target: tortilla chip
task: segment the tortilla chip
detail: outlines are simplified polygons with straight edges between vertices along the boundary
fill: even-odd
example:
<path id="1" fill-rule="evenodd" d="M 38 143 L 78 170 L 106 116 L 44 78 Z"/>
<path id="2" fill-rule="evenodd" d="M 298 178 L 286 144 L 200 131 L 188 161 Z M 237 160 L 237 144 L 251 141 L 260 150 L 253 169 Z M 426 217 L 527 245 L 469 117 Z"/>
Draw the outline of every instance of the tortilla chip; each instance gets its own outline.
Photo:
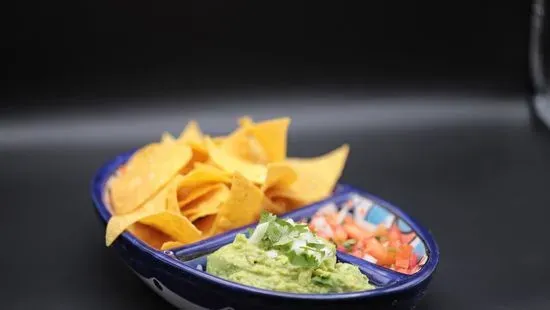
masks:
<path id="1" fill-rule="evenodd" d="M 349 146 L 346 144 L 324 155 L 314 158 L 304 159 L 306 158 L 297 158 L 289 159 L 285 161 L 296 171 L 297 177 L 296 181 L 289 186 L 288 190 L 280 189 L 278 196 L 284 196 L 304 201 L 306 203 L 310 203 L 327 198 L 332 192 L 343 171 L 344 167 L 349 151 Z"/>
<path id="2" fill-rule="evenodd" d="M 262 204 L 263 211 L 264 210 L 274 214 L 279 215 L 283 214 L 286 210 L 286 205 L 284 204 L 277 203 L 273 201 L 267 197 L 264 197 Z"/>
<path id="3" fill-rule="evenodd" d="M 212 142 L 216 145 L 219 146 L 221 146 L 227 137 L 225 136 L 218 136 L 214 137 L 211 137 Z"/>
<path id="4" fill-rule="evenodd" d="M 254 183 L 263 184 L 266 178 L 267 172 L 267 168 L 263 165 L 246 162 L 236 157 L 229 154 L 223 150 L 214 145 L 214 143 L 210 139 L 206 139 L 206 144 L 210 157 L 215 164 L 220 167 L 226 172 L 233 173 L 237 172 Z"/>
<path id="5" fill-rule="evenodd" d="M 241 160 L 253 163 L 266 163 L 268 158 L 260 143 L 254 137 L 251 126 L 238 128 L 225 139 L 223 141 L 220 148 L 229 155 L 233 156 Z"/>
<path id="6" fill-rule="evenodd" d="M 288 187 L 273 186 L 268 189 L 265 192 L 266 197 L 268 197 L 273 200 L 280 198 L 289 199 L 300 200 L 300 194 L 292 189 Z M 305 204 L 305 201 L 301 201 L 304 202 Z"/>
<path id="7" fill-rule="evenodd" d="M 176 175 L 176 177 L 167 185 L 166 210 L 168 211 L 175 212 L 179 212 L 179 208 L 177 192 L 178 187 L 180 182 L 183 177 L 180 175 Z"/>
<path id="8" fill-rule="evenodd" d="M 191 243 L 200 240 L 200 238 L 202 233 L 185 217 L 180 214 L 167 211 L 159 213 L 147 217 L 140 220 L 141 223 L 151 226 L 171 237 L 173 240 L 181 242 L 185 244 Z"/>
<path id="9" fill-rule="evenodd" d="M 125 214 L 137 209 L 141 206 L 171 180 L 189 161 L 192 155 L 192 151 L 188 146 L 171 143 L 153 143 L 137 151 L 130 159 L 126 165 L 123 173 L 112 180 L 111 187 L 111 203 L 114 214 Z"/>
<path id="10" fill-rule="evenodd" d="M 293 199 L 282 197 L 274 197 L 272 200 L 274 204 L 285 208 L 285 212 L 293 211 L 294 210 L 304 206 L 306 203 L 297 199 Z"/>
<path id="11" fill-rule="evenodd" d="M 263 192 L 250 181 L 242 175 L 237 172 L 233 175 L 232 184 L 229 197 L 219 208 L 213 228 L 213 234 L 215 234 L 250 224 L 258 219 L 262 209 L 264 197 Z"/>
<path id="12" fill-rule="evenodd" d="M 199 169 L 203 169 L 215 172 L 216 173 L 221 173 L 229 176 L 230 178 L 231 176 L 232 175 L 224 171 L 220 168 L 216 166 L 213 162 L 209 161 L 206 162 L 195 162 L 194 164 L 194 168 Z"/>
<path id="13" fill-rule="evenodd" d="M 185 244 L 182 243 L 177 241 L 168 241 L 166 242 L 165 242 L 161 245 L 160 250 L 164 251 L 173 249 L 175 248 L 184 246 Z"/>
<path id="14" fill-rule="evenodd" d="M 134 223 L 127 228 L 128 231 L 137 238 L 145 243 L 150 246 L 156 249 L 160 249 L 164 243 L 169 241 L 170 237 L 163 233 L 149 226 L 139 223 Z"/>
<path id="15" fill-rule="evenodd" d="M 274 163 L 268 164 L 267 169 L 267 174 L 265 182 L 261 188 L 263 192 L 274 186 L 288 187 L 297 180 L 297 175 L 295 171 L 292 166 L 287 163 L 282 162 L 280 163 Z"/>
<path id="16" fill-rule="evenodd" d="M 106 245 L 108 246 L 126 229 L 131 225 L 137 222 L 148 225 L 169 236 L 173 240 L 188 243 L 198 240 L 202 233 L 194 227 L 192 223 L 178 212 L 167 211 L 167 208 L 169 188 L 164 188 L 140 208 L 131 213 L 112 216 L 107 225 L 106 236 Z"/>
<path id="17" fill-rule="evenodd" d="M 211 215 L 200 218 L 193 222 L 194 225 L 203 233 L 202 238 L 203 239 L 210 238 L 213 234 L 213 227 L 216 217 L 216 215 Z"/>
<path id="18" fill-rule="evenodd" d="M 177 139 L 177 143 L 184 144 L 189 146 L 193 149 L 194 153 L 194 157 L 198 160 L 204 161 L 208 158 L 208 154 L 205 146 L 204 145 L 204 135 L 201 130 L 198 124 L 195 120 L 190 120 L 186 126 Z"/>
<path id="19" fill-rule="evenodd" d="M 251 128 L 253 125 L 254 127 L 254 122 L 252 118 L 253 117 L 248 116 L 244 116 L 238 119 L 238 123 L 240 127 L 249 128 Z"/>
<path id="20" fill-rule="evenodd" d="M 161 137 L 161 143 L 172 143 L 176 141 L 176 140 L 171 133 L 167 132 L 163 132 L 162 136 Z"/>
<path id="21" fill-rule="evenodd" d="M 204 136 L 198 124 L 199 123 L 194 120 L 190 120 L 192 121 L 189 121 L 184 129 L 181 133 L 177 140 L 179 144 L 180 143 L 184 143 L 185 144 L 193 142 L 196 143 L 202 143 L 203 137 Z"/>
<path id="22" fill-rule="evenodd" d="M 229 198 L 230 192 L 229 188 L 223 184 L 217 184 L 219 185 L 216 189 L 212 191 L 195 201 L 185 208 L 182 212 L 184 216 L 188 217 L 190 221 L 194 221 L 199 218 L 206 216 L 215 214 L 218 212 L 219 206 Z"/>
<path id="23" fill-rule="evenodd" d="M 193 188 L 187 189 L 182 189 L 178 194 L 179 208 L 185 208 L 185 209 L 189 208 L 189 204 L 207 194 L 210 192 L 214 191 L 225 185 L 221 183 L 212 183 L 206 184 Z"/>
<path id="24" fill-rule="evenodd" d="M 194 157 L 196 161 L 200 161 L 203 162 L 207 160 L 209 158 L 207 149 L 206 148 L 203 141 L 199 142 L 189 142 L 188 145 L 193 149 L 194 153 Z"/>
<path id="25" fill-rule="evenodd" d="M 231 183 L 231 174 L 218 168 L 207 165 L 199 165 L 195 164 L 194 169 L 184 176 L 179 184 L 179 189 L 178 193 L 182 194 L 182 190 L 192 188 L 203 185 L 207 184 L 216 183 L 224 183 L 228 184 Z"/>
<path id="26" fill-rule="evenodd" d="M 166 196 L 167 190 L 165 189 L 158 193 L 141 207 L 131 213 L 119 215 L 113 215 L 108 221 L 106 229 L 106 245 L 110 246 L 118 236 L 124 232 L 128 227 L 142 219 L 155 214 L 166 211 L 167 195 Z"/>
<path id="27" fill-rule="evenodd" d="M 287 134 L 290 123 L 290 118 L 286 117 L 277 119 L 269 120 L 257 123 L 251 127 L 252 134 L 263 150 L 266 156 L 268 162 L 278 162 L 286 159 L 287 147 Z"/>
<path id="28" fill-rule="evenodd" d="M 276 186 L 271 188 L 265 192 L 266 197 L 271 200 L 272 203 L 277 205 L 281 208 L 285 208 L 285 212 L 291 211 L 295 209 L 303 206 L 309 203 L 307 200 L 302 199 L 299 193 L 295 192 L 289 188 L 283 188 Z"/>

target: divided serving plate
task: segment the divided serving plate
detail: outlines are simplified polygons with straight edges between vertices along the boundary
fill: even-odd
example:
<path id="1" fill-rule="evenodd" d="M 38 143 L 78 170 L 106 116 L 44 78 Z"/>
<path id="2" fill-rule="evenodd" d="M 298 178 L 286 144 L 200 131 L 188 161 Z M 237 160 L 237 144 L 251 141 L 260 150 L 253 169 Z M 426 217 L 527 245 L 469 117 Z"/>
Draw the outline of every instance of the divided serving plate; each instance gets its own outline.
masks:
<path id="1" fill-rule="evenodd" d="M 423 295 L 431 279 L 439 260 L 439 251 L 436 243 L 430 233 L 417 222 L 398 208 L 379 198 L 350 186 L 340 184 L 329 198 L 283 215 L 282 218 L 291 218 L 296 221 L 307 220 L 322 208 L 335 208 L 339 210 L 345 206 L 356 221 L 366 222 L 375 225 L 382 223 L 388 227 L 396 225 L 412 246 L 421 266 L 418 271 L 410 275 L 399 273 L 342 252 L 336 253 L 339 261 L 356 265 L 370 280 L 377 287 L 373 290 L 349 293 L 329 294 L 301 294 L 270 291 L 239 284 L 205 273 L 206 255 L 233 241 L 236 234 L 244 232 L 255 224 L 241 228 L 192 244 L 168 251 L 161 251 L 150 247 L 128 232 L 124 232 L 111 246 L 121 257 L 126 264 L 153 290 L 176 308 L 193 310 L 216 309 L 234 310 L 249 309 L 333 309 L 337 307 L 348 309 L 411 309 Z M 91 189 L 92 200 L 101 221 L 105 226 L 111 215 L 109 211 L 106 186 L 110 177 L 130 158 L 134 150 L 120 155 L 100 168 L 92 180 Z"/>

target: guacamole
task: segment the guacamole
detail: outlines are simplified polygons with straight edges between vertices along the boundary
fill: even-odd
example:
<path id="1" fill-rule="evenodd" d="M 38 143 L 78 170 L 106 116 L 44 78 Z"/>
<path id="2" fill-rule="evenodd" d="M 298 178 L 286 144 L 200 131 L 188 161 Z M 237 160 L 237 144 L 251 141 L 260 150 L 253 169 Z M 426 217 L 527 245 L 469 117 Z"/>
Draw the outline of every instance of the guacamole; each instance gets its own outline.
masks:
<path id="1" fill-rule="evenodd" d="M 374 288 L 369 282 L 368 278 L 360 272 L 356 266 L 344 263 L 338 263 L 336 259 L 336 251 L 334 245 L 316 237 L 309 230 L 294 234 L 289 243 L 285 238 L 292 234 L 292 229 L 286 231 L 287 235 L 279 235 L 277 240 L 270 240 L 269 233 L 270 228 L 265 226 L 262 238 L 258 238 L 257 233 L 259 226 L 249 239 L 243 234 L 238 234 L 232 243 L 221 248 L 207 257 L 206 272 L 225 279 L 264 289 L 279 291 L 299 293 L 339 293 L 366 290 Z M 308 239 L 304 242 L 300 242 L 303 238 Z M 310 249 L 310 253 L 302 249 Z M 309 255 L 314 253 L 318 255 Z"/>

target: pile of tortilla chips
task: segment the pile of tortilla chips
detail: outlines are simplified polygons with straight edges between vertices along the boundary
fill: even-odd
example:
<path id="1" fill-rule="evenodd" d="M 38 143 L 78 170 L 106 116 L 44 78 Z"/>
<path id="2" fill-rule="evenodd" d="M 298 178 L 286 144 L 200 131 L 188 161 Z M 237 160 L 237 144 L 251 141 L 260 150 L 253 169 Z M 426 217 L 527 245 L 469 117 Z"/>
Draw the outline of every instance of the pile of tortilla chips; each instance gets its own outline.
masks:
<path id="1" fill-rule="evenodd" d="M 152 247 L 164 250 L 195 242 L 257 221 L 262 209 L 279 215 L 325 198 L 330 195 L 342 172 L 349 152 L 349 147 L 345 145 L 325 155 L 314 158 L 287 158 L 287 132 L 290 122 L 289 117 L 257 122 L 248 117 L 239 119 L 239 127 L 228 136 L 212 137 L 203 134 L 196 122 L 190 121 L 177 139 L 168 133 L 163 134 L 160 142 L 151 143 L 137 151 L 109 182 L 110 207 L 113 215 L 109 220 L 106 231 L 106 246 L 111 245 L 118 236 L 127 230 Z"/>

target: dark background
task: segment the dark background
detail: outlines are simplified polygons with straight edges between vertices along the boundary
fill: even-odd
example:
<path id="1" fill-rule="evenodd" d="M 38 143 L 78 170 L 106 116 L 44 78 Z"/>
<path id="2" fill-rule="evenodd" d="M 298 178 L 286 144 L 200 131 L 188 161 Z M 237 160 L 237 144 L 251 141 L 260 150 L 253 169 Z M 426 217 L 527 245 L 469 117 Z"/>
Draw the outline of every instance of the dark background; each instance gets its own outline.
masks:
<path id="1" fill-rule="evenodd" d="M 371 2 L 363 6 L 342 3 L 193 1 L 185 2 L 114 1 L 37 1 L 12 3 L 2 11 L 2 85 L 0 119 L 0 192 L 5 199 L 0 211 L 0 242 L 5 246 L 0 267 L 3 277 L 0 292 L 0 309 L 162 309 L 168 306 L 145 287 L 103 243 L 104 232 L 94 214 L 87 190 L 94 171 L 105 161 L 123 151 L 158 138 L 163 129 L 178 133 L 189 119 L 198 119 L 206 132 L 217 134 L 233 129 L 236 117 L 247 114 L 260 118 L 288 115 L 293 117 L 288 151 L 295 156 L 314 156 L 348 141 L 352 150 L 343 179 L 397 204 L 432 230 L 443 252 L 437 275 L 419 309 L 550 309 L 548 281 L 550 254 L 543 228 L 550 203 L 550 139 L 531 130 L 527 110 L 527 47 L 529 23 L 529 1 Z"/>
<path id="2" fill-rule="evenodd" d="M 410 89 L 433 89 L 448 88 L 466 90 L 520 92 L 525 85 L 530 3 L 526 1 L 419 1 L 375 2 L 364 6 L 331 2 L 308 3 L 303 1 L 273 2 L 233 1 L 163 1 L 159 3 L 117 0 L 113 1 L 42 1 L 18 2 L 2 12 L 6 15 L 2 46 L 8 51 L 1 61 L 7 96 L 19 98 L 61 97 L 136 96 L 179 96 L 193 92 L 210 93 L 215 90 L 291 88 L 372 89 L 403 87 Z"/>

